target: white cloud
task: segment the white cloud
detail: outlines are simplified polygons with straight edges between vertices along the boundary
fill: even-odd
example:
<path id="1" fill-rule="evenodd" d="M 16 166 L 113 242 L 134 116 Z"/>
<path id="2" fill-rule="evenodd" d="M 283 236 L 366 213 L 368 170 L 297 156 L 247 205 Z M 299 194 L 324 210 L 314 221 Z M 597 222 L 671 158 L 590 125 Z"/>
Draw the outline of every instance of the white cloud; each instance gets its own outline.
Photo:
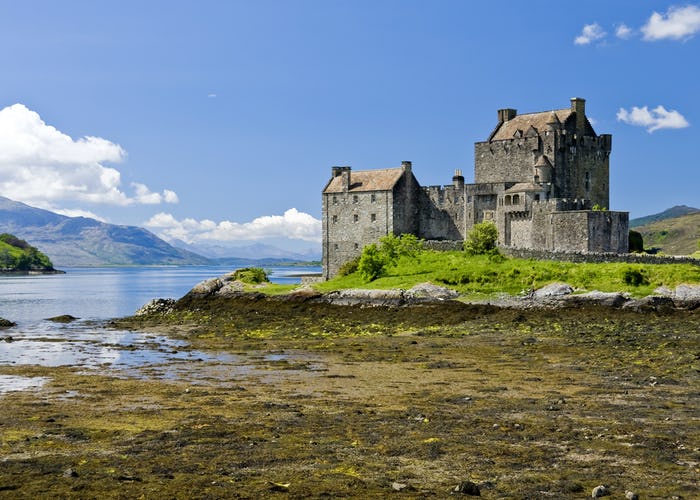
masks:
<path id="1" fill-rule="evenodd" d="M 676 110 L 667 110 L 660 105 L 650 111 L 647 106 L 641 107 L 632 107 L 630 111 L 620 108 L 617 114 L 618 120 L 631 125 L 636 126 L 646 127 L 649 133 L 662 129 L 677 129 L 689 127 L 689 124 L 685 118 Z"/>
<path id="2" fill-rule="evenodd" d="M 173 191 L 165 190 L 161 193 L 153 193 L 143 184 L 133 183 L 134 195 L 130 196 L 120 188 L 122 174 L 114 168 L 105 166 L 104 163 L 117 163 L 125 159 L 126 153 L 122 147 L 103 138 L 88 136 L 76 140 L 44 122 L 38 114 L 21 104 L 15 104 L 0 110 L 0 195 L 36 206 L 55 209 L 57 203 L 67 201 L 124 206 L 134 204 L 177 203 L 177 196 Z"/>
<path id="3" fill-rule="evenodd" d="M 633 32 L 632 28 L 631 28 L 624 24 L 620 24 L 616 29 L 615 33 L 618 38 L 623 39 L 628 39 L 632 36 Z"/>
<path id="4" fill-rule="evenodd" d="M 676 40 L 690 38 L 700 30 L 700 7 L 692 5 L 682 7 L 670 7 L 665 14 L 654 12 L 645 25 L 641 28 L 644 40 L 651 41 L 666 39 L 672 39 Z"/>
<path id="5" fill-rule="evenodd" d="M 575 38 L 574 43 L 577 45 L 586 45 L 591 43 L 595 41 L 603 39 L 606 35 L 606 33 L 598 23 L 594 23 L 592 24 L 588 24 L 583 26 L 582 32 L 579 36 Z"/>
<path id="6" fill-rule="evenodd" d="M 270 238 L 285 238 L 319 243 L 321 239 L 321 221 L 306 213 L 290 208 L 283 215 L 261 216 L 249 222 L 241 223 L 226 221 L 216 222 L 206 219 L 199 221 L 190 218 L 178 220 L 170 214 L 161 212 L 150 218 L 144 225 L 158 233 L 162 238 L 169 240 L 177 239 L 190 243 L 195 243 L 205 241 L 221 241 L 258 240 Z"/>

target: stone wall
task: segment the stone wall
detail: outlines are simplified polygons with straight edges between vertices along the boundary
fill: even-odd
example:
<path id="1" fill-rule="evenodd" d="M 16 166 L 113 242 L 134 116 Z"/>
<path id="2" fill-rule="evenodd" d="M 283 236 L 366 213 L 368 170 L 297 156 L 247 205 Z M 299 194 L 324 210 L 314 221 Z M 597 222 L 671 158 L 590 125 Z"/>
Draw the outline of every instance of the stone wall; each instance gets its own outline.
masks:
<path id="1" fill-rule="evenodd" d="M 439 239 L 456 240 L 464 238 L 465 196 L 463 186 L 459 187 L 452 185 L 446 186 L 436 186 L 422 187 L 420 195 L 420 209 L 418 213 L 418 237 L 425 239 Z"/>
<path id="2" fill-rule="evenodd" d="M 511 140 L 475 143 L 475 183 L 501 183 L 505 181 L 520 182 L 531 182 L 533 178 L 536 153 L 539 149 L 539 137 L 523 137 L 518 139 Z"/>
<path id="3" fill-rule="evenodd" d="M 527 249 L 505 248 L 499 248 L 505 255 L 515 258 L 583 263 L 596 263 L 619 262 L 646 264 L 689 264 L 700 266 L 700 259 L 682 256 L 662 256 L 646 254 L 626 253 L 596 253 L 566 252 L 548 251 Z"/>

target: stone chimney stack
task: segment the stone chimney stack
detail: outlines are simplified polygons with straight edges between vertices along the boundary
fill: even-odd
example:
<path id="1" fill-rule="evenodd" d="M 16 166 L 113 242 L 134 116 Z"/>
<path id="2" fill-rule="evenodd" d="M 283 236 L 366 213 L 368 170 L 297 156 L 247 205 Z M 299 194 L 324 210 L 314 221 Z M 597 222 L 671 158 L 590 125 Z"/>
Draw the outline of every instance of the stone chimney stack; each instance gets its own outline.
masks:
<path id="1" fill-rule="evenodd" d="M 502 123 L 510 120 L 516 117 L 517 113 L 517 110 L 508 108 L 504 108 L 506 109 L 499 109 L 498 112 L 498 119 L 499 123 Z"/>
<path id="2" fill-rule="evenodd" d="M 343 192 L 348 192 L 350 186 L 351 166 L 344 166 L 342 167 L 334 167 L 333 170 L 334 176 L 341 176 L 341 185 Z"/>
<path id="3" fill-rule="evenodd" d="M 571 111 L 576 113 L 576 126 L 577 134 L 582 135 L 585 129 L 585 99 L 576 97 L 571 98 Z"/>
<path id="4" fill-rule="evenodd" d="M 401 166 L 404 172 L 410 174 L 412 170 L 412 162 L 410 161 L 402 161 Z"/>
<path id="5" fill-rule="evenodd" d="M 463 177 L 461 169 L 456 169 L 453 177 L 452 180 L 454 186 L 459 189 L 463 188 L 464 184 L 464 177 Z"/>

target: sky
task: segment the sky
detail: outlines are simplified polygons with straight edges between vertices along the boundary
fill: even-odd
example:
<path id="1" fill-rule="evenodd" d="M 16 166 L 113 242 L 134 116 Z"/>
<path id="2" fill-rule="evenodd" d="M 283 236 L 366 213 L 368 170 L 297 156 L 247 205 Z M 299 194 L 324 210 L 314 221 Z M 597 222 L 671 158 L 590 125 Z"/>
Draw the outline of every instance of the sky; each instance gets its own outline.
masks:
<path id="1" fill-rule="evenodd" d="M 582 97 L 596 132 L 612 134 L 610 209 L 628 211 L 633 219 L 682 204 L 700 207 L 700 164 L 697 153 L 700 121 L 700 2 L 620 1 L 553 2 L 549 0 L 485 2 L 454 0 L 326 0 L 70 1 L 0 0 L 0 195 L 68 215 L 85 215 L 116 224 L 139 225 L 173 241 L 230 245 L 265 242 L 297 248 L 320 248 L 321 192 L 334 165 L 348 165 L 357 170 L 396 167 L 408 159 L 421 185 L 449 184 L 456 168 L 473 182 L 474 142 L 485 140 L 496 125 L 498 108 L 515 108 L 521 113 L 568 108 L 572 97 Z"/>

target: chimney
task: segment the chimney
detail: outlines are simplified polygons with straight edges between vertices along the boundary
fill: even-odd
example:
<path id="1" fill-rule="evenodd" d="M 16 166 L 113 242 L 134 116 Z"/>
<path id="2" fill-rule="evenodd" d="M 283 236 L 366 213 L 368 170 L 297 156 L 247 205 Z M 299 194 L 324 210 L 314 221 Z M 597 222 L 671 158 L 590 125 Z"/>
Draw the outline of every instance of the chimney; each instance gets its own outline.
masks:
<path id="1" fill-rule="evenodd" d="M 504 108 L 506 109 L 499 109 L 498 112 L 498 119 L 499 123 L 502 123 L 510 120 L 514 118 L 517 114 L 517 110 L 509 108 Z"/>
<path id="2" fill-rule="evenodd" d="M 456 169 L 453 177 L 452 180 L 454 186 L 460 189 L 464 186 L 464 177 L 463 177 L 461 169 Z"/>
<path id="3" fill-rule="evenodd" d="M 585 127 L 585 99 L 581 98 L 575 97 L 571 99 L 571 111 L 576 114 L 576 129 L 578 135 L 583 135 Z"/>
<path id="4" fill-rule="evenodd" d="M 405 173 L 411 173 L 412 169 L 412 162 L 410 161 L 402 161 L 401 166 Z"/>
<path id="5" fill-rule="evenodd" d="M 338 174 L 341 178 L 341 187 L 343 192 L 347 192 L 350 187 L 350 182 L 351 166 L 344 166 L 342 167 L 336 167 Z"/>

